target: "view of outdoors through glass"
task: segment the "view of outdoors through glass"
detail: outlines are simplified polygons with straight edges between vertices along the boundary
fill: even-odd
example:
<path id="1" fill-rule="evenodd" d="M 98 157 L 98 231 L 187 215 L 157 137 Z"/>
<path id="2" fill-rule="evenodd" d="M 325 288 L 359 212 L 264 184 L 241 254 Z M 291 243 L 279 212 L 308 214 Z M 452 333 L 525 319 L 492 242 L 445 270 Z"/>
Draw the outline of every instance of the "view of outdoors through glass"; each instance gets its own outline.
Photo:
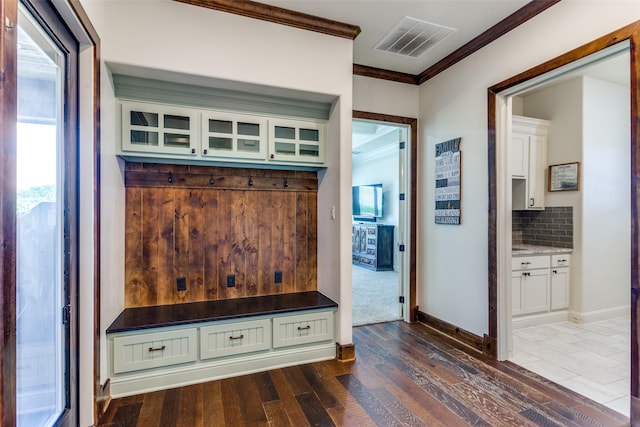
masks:
<path id="1" fill-rule="evenodd" d="M 17 337 L 17 425 L 35 427 L 52 425 L 61 414 L 65 403 L 64 364 L 63 286 L 63 271 L 62 246 L 63 224 L 62 219 L 63 195 L 61 159 L 62 155 L 62 90 L 65 71 L 60 66 L 62 55 L 51 41 L 22 8 L 19 17 L 18 46 L 18 112 L 17 135 L 17 295 L 16 299 Z"/>

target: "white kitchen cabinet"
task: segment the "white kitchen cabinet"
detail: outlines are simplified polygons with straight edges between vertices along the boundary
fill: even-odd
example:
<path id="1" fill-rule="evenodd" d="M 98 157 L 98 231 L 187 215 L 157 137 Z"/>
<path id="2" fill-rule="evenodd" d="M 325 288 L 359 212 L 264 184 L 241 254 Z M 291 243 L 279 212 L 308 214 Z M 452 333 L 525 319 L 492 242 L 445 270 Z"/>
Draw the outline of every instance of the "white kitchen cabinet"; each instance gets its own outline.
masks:
<path id="1" fill-rule="evenodd" d="M 550 293 L 550 258 L 548 255 L 541 256 L 512 257 L 512 315 L 529 314 L 543 312 L 549 310 Z"/>
<path id="2" fill-rule="evenodd" d="M 552 255 L 551 268 L 551 310 L 569 309 L 570 275 L 570 270 L 571 256 L 567 254 Z"/>
<path id="3" fill-rule="evenodd" d="M 207 111 L 202 113 L 202 146 L 201 153 L 204 158 L 233 158 L 266 161 L 267 151 L 266 120 L 258 116 L 254 116 L 220 112 Z"/>
<path id="4" fill-rule="evenodd" d="M 512 134 L 510 143 L 513 199 L 513 210 L 544 210 L 546 160 L 546 146 L 548 129 L 550 125 L 549 121 L 518 116 L 512 116 Z"/>
<path id="5" fill-rule="evenodd" d="M 198 115 L 195 111 L 181 107 L 148 103 L 134 102 L 121 102 L 120 106 L 121 110 L 121 147 L 123 152 L 140 153 L 147 155 L 157 154 L 184 157 L 196 157 L 199 140 Z"/>
<path id="6" fill-rule="evenodd" d="M 250 112 L 245 114 L 229 111 L 209 110 L 201 108 L 136 101 L 122 99 L 118 100 L 120 137 L 117 154 L 129 161 L 141 161 L 219 166 L 264 167 L 316 170 L 325 166 L 325 133 L 326 123 L 320 120 L 274 117 Z"/>
<path id="7" fill-rule="evenodd" d="M 316 122 L 296 120 L 285 120 L 271 119 L 269 122 L 269 159 L 278 161 L 296 163 L 323 164 L 325 155 L 324 150 L 324 133 L 325 129 L 324 125 Z"/>
<path id="8" fill-rule="evenodd" d="M 548 313 L 552 311 L 565 310 L 569 308 L 570 288 L 570 271 L 571 255 L 566 253 L 561 254 L 512 256 L 512 316 Z"/>

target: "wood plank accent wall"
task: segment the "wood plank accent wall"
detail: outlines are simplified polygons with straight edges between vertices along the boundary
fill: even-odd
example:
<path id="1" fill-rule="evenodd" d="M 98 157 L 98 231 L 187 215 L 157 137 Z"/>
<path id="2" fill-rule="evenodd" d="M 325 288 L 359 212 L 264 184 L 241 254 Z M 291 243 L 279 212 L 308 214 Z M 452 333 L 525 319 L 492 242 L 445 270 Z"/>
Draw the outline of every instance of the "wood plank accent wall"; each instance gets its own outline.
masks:
<path id="1" fill-rule="evenodd" d="M 132 307 L 235 298 L 317 290 L 317 173 L 310 172 L 135 163 L 127 163 L 125 174 L 126 195 L 125 306 Z M 180 276 L 186 278 L 186 291 L 177 291 L 177 280 Z M 235 274 L 235 287 L 227 287 L 227 275 Z M 282 271 L 282 283 L 276 284 L 274 279 L 275 271 Z"/>

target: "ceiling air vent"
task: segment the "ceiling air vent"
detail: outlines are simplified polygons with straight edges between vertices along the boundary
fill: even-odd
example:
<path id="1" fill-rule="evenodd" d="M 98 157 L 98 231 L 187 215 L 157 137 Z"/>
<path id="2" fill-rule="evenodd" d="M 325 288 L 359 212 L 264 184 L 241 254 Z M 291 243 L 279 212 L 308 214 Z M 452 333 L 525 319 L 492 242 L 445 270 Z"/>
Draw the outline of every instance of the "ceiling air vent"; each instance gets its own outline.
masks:
<path id="1" fill-rule="evenodd" d="M 417 58 L 421 56 L 428 50 L 451 34 L 457 30 L 455 29 L 423 21 L 408 17 L 404 17 L 374 48 L 374 50 L 406 56 L 413 58 Z"/>

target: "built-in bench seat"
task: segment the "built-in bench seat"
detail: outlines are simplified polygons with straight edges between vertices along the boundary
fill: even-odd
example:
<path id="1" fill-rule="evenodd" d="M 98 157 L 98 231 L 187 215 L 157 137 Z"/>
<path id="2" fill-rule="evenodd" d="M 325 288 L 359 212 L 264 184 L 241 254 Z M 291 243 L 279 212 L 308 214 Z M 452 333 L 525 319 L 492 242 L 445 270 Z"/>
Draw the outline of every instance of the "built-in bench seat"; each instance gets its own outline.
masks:
<path id="1" fill-rule="evenodd" d="M 109 369 L 112 397 L 119 397 L 298 364 L 335 358 L 334 317 L 338 304 L 317 291 L 307 292 L 145 307 L 126 308 L 107 329 L 109 349 Z"/>

